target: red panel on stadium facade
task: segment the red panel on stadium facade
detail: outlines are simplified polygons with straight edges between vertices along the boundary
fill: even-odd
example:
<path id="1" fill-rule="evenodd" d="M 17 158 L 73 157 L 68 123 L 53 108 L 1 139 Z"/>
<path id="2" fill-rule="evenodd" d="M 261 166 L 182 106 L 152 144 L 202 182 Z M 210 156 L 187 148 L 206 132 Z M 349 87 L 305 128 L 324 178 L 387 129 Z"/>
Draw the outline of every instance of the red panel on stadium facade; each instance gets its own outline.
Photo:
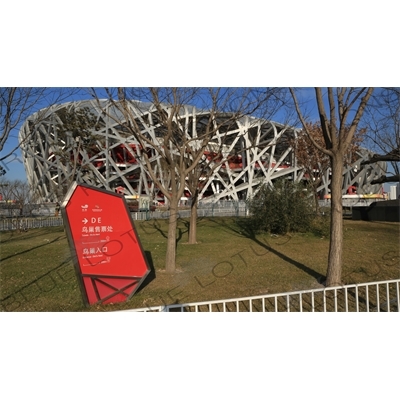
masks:
<path id="1" fill-rule="evenodd" d="M 82 184 L 74 184 L 70 189 L 63 203 L 61 211 L 67 228 L 68 238 L 83 296 L 86 305 L 123 302 L 131 298 L 150 271 L 124 197 L 115 193 Z"/>

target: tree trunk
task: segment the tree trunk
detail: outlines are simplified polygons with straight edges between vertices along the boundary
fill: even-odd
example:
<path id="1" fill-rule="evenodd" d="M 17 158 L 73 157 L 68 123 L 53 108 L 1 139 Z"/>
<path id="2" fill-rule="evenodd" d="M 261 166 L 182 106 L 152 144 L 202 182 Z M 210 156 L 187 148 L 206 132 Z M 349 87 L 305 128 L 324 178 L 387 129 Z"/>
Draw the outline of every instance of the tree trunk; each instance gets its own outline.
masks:
<path id="1" fill-rule="evenodd" d="M 317 188 L 313 186 L 314 197 L 315 209 L 315 215 L 318 217 L 320 213 L 319 208 L 319 195 L 317 191 Z"/>
<path id="2" fill-rule="evenodd" d="M 198 213 L 197 215 L 198 199 L 198 195 L 197 193 L 192 197 L 191 210 L 190 217 L 189 234 L 188 243 L 191 244 L 196 244 L 197 242 L 197 219 Z"/>
<path id="3" fill-rule="evenodd" d="M 343 224 L 342 201 L 343 160 L 343 156 L 337 154 L 333 157 L 331 157 L 331 168 L 332 172 L 331 183 L 331 215 L 330 238 L 330 242 L 327 273 L 326 280 L 326 286 L 334 286 L 341 285 L 342 265 L 343 237 Z"/>
<path id="4" fill-rule="evenodd" d="M 178 196 L 172 196 L 171 198 L 169 210 L 170 215 L 169 216 L 168 237 L 167 242 L 167 246 L 165 266 L 166 272 L 170 273 L 174 273 L 176 269 L 176 233 L 178 217 Z"/>

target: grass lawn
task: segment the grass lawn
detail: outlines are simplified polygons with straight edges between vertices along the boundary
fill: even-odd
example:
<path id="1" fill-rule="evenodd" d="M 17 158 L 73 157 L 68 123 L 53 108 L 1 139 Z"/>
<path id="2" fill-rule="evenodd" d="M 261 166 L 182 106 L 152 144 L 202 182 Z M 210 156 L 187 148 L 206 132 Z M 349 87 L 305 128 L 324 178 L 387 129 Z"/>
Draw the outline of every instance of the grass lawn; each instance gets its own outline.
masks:
<path id="1" fill-rule="evenodd" d="M 326 271 L 329 240 L 309 234 L 297 234 L 284 236 L 258 235 L 254 237 L 245 234 L 241 227 L 243 220 L 232 218 L 205 218 L 198 221 L 198 245 L 187 245 L 188 223 L 185 219 L 178 222 L 177 273 L 165 274 L 164 267 L 168 221 L 164 220 L 136 221 L 135 225 L 144 249 L 154 270 L 153 279 L 148 279 L 130 301 L 113 305 L 84 307 L 63 227 L 35 229 L 23 233 L 2 232 L 0 238 L 1 251 L 0 306 L 2 311 L 63 311 L 114 310 L 144 307 L 154 305 L 201 301 L 275 293 L 323 287 L 320 283 Z M 344 220 L 343 284 L 358 283 L 400 278 L 400 224 L 394 223 Z"/>

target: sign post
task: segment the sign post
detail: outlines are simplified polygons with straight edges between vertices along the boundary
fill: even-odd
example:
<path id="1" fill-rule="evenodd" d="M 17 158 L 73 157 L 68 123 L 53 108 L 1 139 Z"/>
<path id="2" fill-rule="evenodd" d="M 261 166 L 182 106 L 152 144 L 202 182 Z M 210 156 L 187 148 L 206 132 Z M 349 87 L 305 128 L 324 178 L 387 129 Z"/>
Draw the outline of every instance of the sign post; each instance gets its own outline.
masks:
<path id="1" fill-rule="evenodd" d="M 70 188 L 61 207 L 61 212 L 66 227 L 69 244 L 85 305 L 116 303 L 125 301 L 130 299 L 142 283 L 150 271 L 140 242 L 124 197 L 118 194 L 87 185 L 74 183 Z"/>

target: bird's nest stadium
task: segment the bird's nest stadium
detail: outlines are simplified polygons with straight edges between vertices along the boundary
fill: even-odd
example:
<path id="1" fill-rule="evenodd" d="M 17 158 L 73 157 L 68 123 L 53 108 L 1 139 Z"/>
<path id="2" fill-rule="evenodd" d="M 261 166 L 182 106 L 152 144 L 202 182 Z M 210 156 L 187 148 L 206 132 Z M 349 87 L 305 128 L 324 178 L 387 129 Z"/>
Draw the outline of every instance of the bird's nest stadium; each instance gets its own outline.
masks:
<path id="1" fill-rule="evenodd" d="M 41 201 L 61 201 L 71 183 L 76 180 L 130 196 L 147 196 L 162 203 L 163 198 L 140 159 L 139 143 L 123 129 L 123 117 L 105 100 L 99 102 L 88 100 L 56 105 L 31 115 L 20 128 L 19 137 L 24 165 L 29 183 Z M 305 181 L 309 178 L 294 156 L 294 151 L 288 139 L 296 136 L 300 130 L 267 120 L 248 116 L 237 120 L 226 129 L 220 128 L 216 132 L 203 156 L 203 161 L 216 163 L 210 173 L 200 181 L 200 200 L 205 201 L 232 200 L 245 200 L 251 198 L 263 183 L 273 185 L 275 179 L 286 178 L 295 181 Z M 371 153 L 365 149 L 359 149 L 355 163 L 344 167 L 343 194 L 352 186 L 356 186 L 359 194 L 380 194 L 381 185 L 372 185 L 372 181 L 386 172 L 386 163 L 378 163 L 360 167 L 360 163 L 370 157 Z M 152 103 L 131 102 L 129 106 L 141 127 L 152 140 L 156 141 L 163 134 L 156 109 Z M 201 130 L 211 113 L 190 106 L 183 106 L 176 122 L 191 139 Z M 84 135 L 74 134 L 64 129 L 63 113 L 84 109 L 89 110 L 96 127 Z M 321 197 L 329 195 L 330 174 L 328 169 L 322 178 L 318 189 Z M 162 159 L 157 153 L 153 152 L 153 161 L 158 174 L 162 175 Z M 227 114 L 221 114 L 218 119 L 228 118 Z M 106 106 L 109 111 L 108 117 L 103 111 Z M 190 191 L 186 190 L 184 195 L 190 198 Z M 117 118 L 109 118 L 111 111 Z"/>

